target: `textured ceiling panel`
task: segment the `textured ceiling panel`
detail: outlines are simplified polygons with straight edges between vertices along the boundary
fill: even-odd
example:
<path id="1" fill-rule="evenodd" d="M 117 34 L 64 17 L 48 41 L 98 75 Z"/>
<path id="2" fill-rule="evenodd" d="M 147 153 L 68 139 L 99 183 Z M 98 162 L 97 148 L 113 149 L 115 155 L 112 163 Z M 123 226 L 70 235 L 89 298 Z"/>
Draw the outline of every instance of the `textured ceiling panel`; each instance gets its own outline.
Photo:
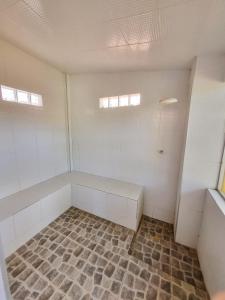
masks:
<path id="1" fill-rule="evenodd" d="M 208 15 L 207 13 L 207 18 L 205 18 L 203 23 L 204 31 L 203 31 L 201 39 L 199 39 L 198 44 L 198 52 L 199 54 L 204 53 L 205 48 L 206 49 L 210 52 L 216 52 L 225 53 L 225 0 L 212 0 L 209 6 Z"/>
<path id="2" fill-rule="evenodd" d="M 8 7 L 14 4 L 20 0 L 0 0 L 0 11 L 2 11 L 6 9 Z"/>
<path id="3" fill-rule="evenodd" d="M 75 28 L 71 33 L 71 37 L 70 41 L 77 50 L 82 50 L 82 51 L 86 50 L 88 51 L 100 49 L 104 48 L 117 47 L 123 46 L 127 44 L 121 32 L 118 24 L 112 22 L 108 22 L 103 24 L 92 24 L 91 28 L 86 29 L 82 28 Z"/>
<path id="4" fill-rule="evenodd" d="M 146 43 L 150 43 L 154 41 L 156 41 L 160 39 L 165 25 L 161 18 L 158 10 L 155 10 L 155 11 L 148 13 L 136 16 L 134 16 L 127 18 L 120 19 L 118 22 L 120 26 L 121 31 L 125 39 L 129 45 L 139 44 Z"/>
<path id="5" fill-rule="evenodd" d="M 157 2 L 158 0 L 109 0 L 98 0 L 103 16 L 105 20 L 111 20 L 132 16 L 139 15 L 157 9 Z"/>
<path id="6" fill-rule="evenodd" d="M 21 30 L 29 31 L 38 36 L 48 35 L 51 31 L 46 19 L 45 19 L 34 11 L 28 4 L 22 1 L 18 1 L 15 5 L 9 7 L 5 13 L 5 15 L 21 28 Z"/>
<path id="7" fill-rule="evenodd" d="M 32 10 L 43 19 L 47 18 L 45 16 L 45 14 L 44 7 L 42 2 L 38 0 L 23 0 L 24 3 L 28 5 L 31 10 Z"/>
<path id="8" fill-rule="evenodd" d="M 187 4 L 187 2 L 193 2 L 197 0 L 158 0 L 158 7 L 161 8 L 165 8 L 167 7 L 180 5 Z"/>
<path id="9" fill-rule="evenodd" d="M 22 48 L 67 72 L 114 71 L 149 69 L 188 68 L 193 58 L 200 53 L 217 52 L 225 52 L 225 41 L 224 37 L 225 25 L 225 0 L 65 0 L 0 0 L 0 36 L 7 39 Z"/>

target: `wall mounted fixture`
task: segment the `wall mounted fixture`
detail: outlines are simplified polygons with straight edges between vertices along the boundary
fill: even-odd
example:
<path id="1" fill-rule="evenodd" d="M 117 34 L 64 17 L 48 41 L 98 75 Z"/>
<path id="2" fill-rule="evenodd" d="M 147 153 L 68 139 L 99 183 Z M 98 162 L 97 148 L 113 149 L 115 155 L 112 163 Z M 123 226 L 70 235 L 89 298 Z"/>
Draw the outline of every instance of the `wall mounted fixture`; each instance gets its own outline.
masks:
<path id="1" fill-rule="evenodd" d="M 178 99 L 174 98 L 166 98 L 168 99 L 163 99 L 158 102 L 161 104 L 171 104 L 178 103 Z"/>

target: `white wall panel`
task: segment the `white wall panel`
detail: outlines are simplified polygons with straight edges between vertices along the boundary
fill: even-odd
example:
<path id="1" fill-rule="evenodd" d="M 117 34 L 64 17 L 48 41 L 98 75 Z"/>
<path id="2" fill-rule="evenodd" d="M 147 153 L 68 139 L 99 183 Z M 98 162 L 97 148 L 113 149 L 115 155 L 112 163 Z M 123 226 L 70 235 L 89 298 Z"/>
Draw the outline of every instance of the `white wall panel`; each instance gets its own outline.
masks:
<path id="1" fill-rule="evenodd" d="M 67 138 L 66 129 L 65 125 L 63 128 L 57 128 L 57 125 L 56 128 L 53 128 L 53 147 L 54 149 L 52 155 L 54 159 L 54 171 L 55 175 L 59 175 L 60 174 L 68 171 L 68 159 L 67 155 L 64 154 L 67 153 Z"/>
<path id="2" fill-rule="evenodd" d="M 14 215 L 0 222 L 0 235 L 2 242 L 5 258 L 26 242 L 46 226 L 53 221 L 63 213 L 69 208 L 71 207 L 71 187 L 69 183 L 67 185 L 46 197 L 41 199 L 34 204 L 23 209 Z"/>
<path id="3" fill-rule="evenodd" d="M 181 146 L 183 141 L 184 123 L 188 103 L 187 98 L 190 71 L 163 71 L 161 72 L 139 72 L 121 73 L 87 74 L 70 76 L 71 120 L 72 125 L 73 157 L 74 169 L 81 171 L 135 183 L 145 186 L 144 197 L 144 214 L 173 223 L 176 198 L 177 182 L 180 162 Z M 101 97 L 137 93 L 141 92 L 141 103 L 140 107 L 118 108 L 106 110 L 98 108 L 98 99 Z M 159 104 L 159 100 L 170 97 L 177 97 L 180 103 L 170 106 L 163 106 Z M 163 156 L 158 153 L 158 149 L 164 149 Z"/>
<path id="4" fill-rule="evenodd" d="M 17 164 L 17 173 L 19 178 L 20 184 L 20 188 L 24 189 L 35 184 L 39 182 L 40 178 L 39 170 L 38 151 L 36 141 L 36 137 L 35 133 L 36 129 L 31 117 L 26 115 L 21 118 L 21 116 L 16 114 L 12 114 L 13 130 L 15 149 Z"/>
<path id="5" fill-rule="evenodd" d="M 121 197 L 117 195 L 107 194 L 106 196 L 106 200 L 108 208 L 108 219 L 123 226 L 136 230 L 137 222 L 137 206 L 138 202 L 124 197 Z"/>
<path id="6" fill-rule="evenodd" d="M 7 113 L 0 113 L 0 135 L 1 139 L 0 146 L 0 198 L 6 196 L 10 193 L 15 192 L 19 189 L 19 179 L 16 173 L 17 166 L 14 146 L 13 137 L 10 119 L 8 117 Z"/>
<path id="7" fill-rule="evenodd" d="M 58 203 L 60 203 L 59 212 L 61 214 L 65 211 L 71 207 L 71 184 L 69 184 L 62 188 L 60 192 L 59 198 L 61 198 L 61 201 Z"/>
<path id="8" fill-rule="evenodd" d="M 19 244 L 23 244 L 42 229 L 41 222 L 41 205 L 40 201 L 24 209 L 15 215 L 14 216 L 14 220 L 15 232 L 18 245 Z"/>
<path id="9" fill-rule="evenodd" d="M 13 217 L 9 217 L 0 223 L 0 231 L 3 249 L 3 254 L 6 256 L 13 252 L 15 250 L 16 244 L 16 236 L 15 232 L 14 221 Z"/>
<path id="10" fill-rule="evenodd" d="M 118 195 L 109 193 L 84 186 L 73 184 L 72 187 L 72 202 L 73 206 L 90 213 L 111 221 L 131 229 L 136 230 L 139 222 L 137 207 L 142 200 L 141 198 L 137 200 L 130 199 L 126 197 L 122 197 Z M 140 208 L 140 213 L 142 216 L 142 211 Z"/>
<path id="11" fill-rule="evenodd" d="M 49 117 L 45 116 L 40 116 L 40 123 L 39 121 L 36 128 L 37 130 L 37 139 L 38 157 L 39 165 L 40 179 L 45 180 L 49 178 L 54 176 L 55 172 L 55 162 L 53 152 L 54 154 L 53 135 L 53 126 Z"/>
<path id="12" fill-rule="evenodd" d="M 185 244 L 191 247 L 196 247 L 198 239 L 206 191 L 209 188 L 216 188 L 223 148 L 225 127 L 225 96 L 225 55 L 207 55 L 197 57 L 190 98 L 191 98 L 188 126 L 183 168 L 180 180 L 180 185 L 178 197 L 178 213 L 176 235 L 177 242 Z"/>
<path id="13" fill-rule="evenodd" d="M 7 272 L 4 258 L 2 242 L 0 236 L 0 299 L 3 300 L 10 300 L 10 295 L 8 280 L 7 276 Z"/>
<path id="14" fill-rule="evenodd" d="M 225 244 L 224 234 L 225 230 L 225 208 L 224 199 L 215 191 L 207 192 L 206 199 L 204 206 L 203 218 L 200 231 L 200 236 L 198 244 L 198 253 L 202 271 L 204 276 L 205 282 L 211 297 L 212 297 L 217 293 L 223 291 L 225 286 L 225 258 L 224 254 Z"/>
<path id="15" fill-rule="evenodd" d="M 1 198 L 57 175 L 66 172 L 68 168 L 67 141 L 65 96 L 65 77 L 63 73 L 27 54 L 4 41 L 0 40 L 0 83 L 12 87 L 40 94 L 43 96 L 43 107 L 39 108 L 21 104 L 4 102 L 0 100 L 0 195 Z"/>
<path id="16" fill-rule="evenodd" d="M 107 218 L 109 213 L 108 210 L 106 200 L 106 193 L 101 191 L 83 186 L 76 185 L 72 185 L 72 197 L 73 205 L 76 207 L 89 212 L 97 215 L 100 216 L 104 215 L 106 219 Z"/>
<path id="17" fill-rule="evenodd" d="M 70 185 L 64 187 L 60 190 L 46 197 L 41 200 L 41 221 L 44 226 L 45 226 L 52 222 L 53 221 L 61 214 L 67 209 L 71 206 L 71 204 Z"/>

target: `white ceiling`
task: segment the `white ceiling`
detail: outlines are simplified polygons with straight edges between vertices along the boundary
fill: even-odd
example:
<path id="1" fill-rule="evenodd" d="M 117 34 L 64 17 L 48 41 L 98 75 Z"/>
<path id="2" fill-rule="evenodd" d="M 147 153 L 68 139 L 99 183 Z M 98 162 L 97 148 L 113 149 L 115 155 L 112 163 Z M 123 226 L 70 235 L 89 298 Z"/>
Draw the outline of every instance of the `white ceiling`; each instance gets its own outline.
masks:
<path id="1" fill-rule="evenodd" d="M 194 56 L 205 53 L 218 52 L 225 52 L 225 0 L 0 0 L 0 36 L 10 41 L 30 53 L 47 61 L 60 69 L 69 73 L 100 71 L 145 70 L 188 68 Z"/>

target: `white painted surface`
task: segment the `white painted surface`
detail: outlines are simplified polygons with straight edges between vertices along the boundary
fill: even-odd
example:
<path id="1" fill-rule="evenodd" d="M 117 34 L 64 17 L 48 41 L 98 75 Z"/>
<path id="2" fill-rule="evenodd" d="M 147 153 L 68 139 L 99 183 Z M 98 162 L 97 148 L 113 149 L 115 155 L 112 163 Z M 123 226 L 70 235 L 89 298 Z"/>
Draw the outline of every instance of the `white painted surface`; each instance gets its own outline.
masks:
<path id="1" fill-rule="evenodd" d="M 138 197 L 139 199 L 141 192 L 142 194 L 143 187 L 139 185 L 114 179 L 95 175 L 76 171 L 73 171 L 73 172 L 69 174 L 70 180 L 72 184 L 74 183 L 78 185 L 82 185 L 97 190 L 102 191 L 120 196 L 129 198 L 135 200 L 133 201 L 138 201 Z"/>
<path id="2" fill-rule="evenodd" d="M 51 194 L 52 194 L 65 186 L 70 183 L 70 179 L 69 172 L 61 175 L 57 176 L 26 189 L 1 199 L 0 204 L 0 221 L 17 213 L 21 210 L 32 205 L 37 202 Z"/>
<path id="3" fill-rule="evenodd" d="M 142 186 L 136 184 L 132 184 L 127 182 L 122 182 L 114 179 L 102 177 L 90 174 L 75 171 L 71 173 L 67 173 L 57 176 L 33 186 L 29 188 L 11 195 L 2 199 L 0 203 L 0 221 L 1 221 L 11 216 L 16 214 L 40 201 L 40 199 L 44 199 L 42 207 L 46 206 L 43 210 L 47 210 L 51 215 L 51 205 L 59 205 L 58 200 L 58 196 L 60 195 L 58 191 L 66 187 L 67 194 L 68 194 L 66 198 L 69 199 L 70 191 L 70 185 L 73 184 L 85 186 L 90 188 L 96 191 L 96 192 L 101 191 L 123 197 L 133 199 L 131 200 L 138 201 L 142 196 L 143 190 Z M 56 196 L 53 200 L 53 193 Z M 63 211 L 64 206 L 60 207 Z M 54 214 L 51 218 L 54 219 Z M 68 206 L 69 202 L 65 205 Z"/>
<path id="4" fill-rule="evenodd" d="M 103 191 L 96 190 L 93 188 L 85 187 L 87 186 L 72 185 L 72 204 L 76 207 L 88 212 L 126 227 L 136 231 L 138 227 L 140 219 L 138 219 L 139 213 L 142 214 L 142 210 L 140 213 L 138 210 L 138 204 L 139 202 L 129 198 L 120 196 L 115 194 L 111 194 Z"/>
<path id="5" fill-rule="evenodd" d="M 2 273 L 0 270 L 0 298 L 3 300 L 7 300 L 6 295 L 5 287 L 3 279 Z"/>
<path id="6" fill-rule="evenodd" d="M 13 217 L 15 231 L 15 235 L 17 240 L 17 243 L 22 245 L 24 243 L 42 229 L 41 222 L 40 223 L 41 217 L 41 206 L 40 201 L 22 210 L 15 215 Z"/>
<path id="7" fill-rule="evenodd" d="M 179 204 L 176 234 L 176 241 L 191 247 L 196 247 L 198 239 L 202 215 L 206 189 L 211 188 L 216 188 L 221 159 L 224 140 L 225 124 L 225 79 L 225 56 L 200 56 L 197 60 L 192 89 L 188 128 L 183 169 L 181 176 L 180 195 L 178 195 L 178 199 L 180 198 Z"/>
<path id="8" fill-rule="evenodd" d="M 3 249 L 3 253 L 5 257 L 10 254 L 17 248 L 15 228 L 13 215 L 0 223 L 0 232 L 2 243 Z"/>
<path id="9" fill-rule="evenodd" d="M 74 170 L 85 172 L 138 184 L 145 187 L 144 196 L 144 213 L 149 216 L 173 223 L 176 198 L 177 183 L 180 161 L 181 147 L 183 140 L 183 128 L 187 105 L 187 93 L 189 81 L 189 71 L 163 71 L 161 72 L 141 72 L 119 73 L 91 74 L 75 75 L 70 77 L 71 121 L 72 125 L 73 159 Z M 109 109 L 105 110 L 98 107 L 98 101 L 100 97 L 136 93 L 141 93 L 141 105 L 136 107 Z M 160 105 L 158 101 L 170 97 L 179 98 L 179 103 L 172 105 Z M 163 156 L 157 152 L 161 149 L 165 150 Z"/>
<path id="10" fill-rule="evenodd" d="M 0 35 L 32 53 L 52 63 L 68 73 L 97 71 L 146 70 L 186 68 L 190 66 L 192 59 L 200 53 L 221 52 L 225 49 L 224 33 L 225 21 L 225 0 L 108 0 L 74 0 L 60 1 L 49 1 L 39 0 L 38 4 L 34 1 L 5 0 L 0 2 Z"/>
<path id="11" fill-rule="evenodd" d="M 1 236 L 0 238 L 0 299 L 3 300 L 11 300 L 11 294 L 9 290 L 9 288 L 7 274 L 4 257 L 2 249 L 2 245 Z"/>
<path id="12" fill-rule="evenodd" d="M 138 227 L 143 210 L 143 187 L 136 184 L 134 184 L 100 176 L 75 171 L 71 173 L 70 177 L 72 189 L 72 204 L 76 207 L 88 212 L 126 227 L 136 231 Z"/>
<path id="13" fill-rule="evenodd" d="M 72 205 L 76 207 L 124 226 L 136 230 L 142 214 L 143 202 L 143 190 L 141 186 L 129 183 L 84 173 L 78 172 L 74 172 L 61 175 L 5 198 L 0 202 L 0 234 L 3 244 L 4 255 L 8 256 L 14 251 L 51 222 L 53 221 Z"/>
<path id="14" fill-rule="evenodd" d="M 65 78 L 63 74 L 55 69 L 5 42 L 0 41 L 0 83 L 5 85 L 40 94 L 43 96 L 43 108 L 39 108 L 21 104 L 11 103 L 0 101 L 0 199 L 21 190 L 45 180 L 49 178 L 68 171 L 67 140 L 65 113 Z"/>
<path id="15" fill-rule="evenodd" d="M 225 254 L 224 256 L 225 242 L 224 236 L 225 230 L 225 210 L 224 199 L 219 195 L 217 191 L 211 191 L 213 190 L 207 192 L 206 200 L 204 205 L 203 218 L 200 231 L 200 235 L 198 243 L 198 253 L 200 262 L 206 285 L 211 297 L 215 294 L 219 292 L 224 291 L 225 287 Z"/>
<path id="16" fill-rule="evenodd" d="M 47 197 L 38 201 L 34 204 L 28 207 L 23 209 L 19 212 L 11 216 L 0 222 L 0 235 L 1 235 L 4 257 L 6 257 L 31 238 L 46 226 L 59 216 L 71 206 L 71 188 L 70 184 L 51 194 Z"/>
<path id="17" fill-rule="evenodd" d="M 42 223 L 46 226 L 51 222 L 53 221 L 60 215 L 70 207 L 71 207 L 71 188 L 70 184 L 64 187 L 60 190 L 52 194 L 41 200 L 41 215 Z"/>

